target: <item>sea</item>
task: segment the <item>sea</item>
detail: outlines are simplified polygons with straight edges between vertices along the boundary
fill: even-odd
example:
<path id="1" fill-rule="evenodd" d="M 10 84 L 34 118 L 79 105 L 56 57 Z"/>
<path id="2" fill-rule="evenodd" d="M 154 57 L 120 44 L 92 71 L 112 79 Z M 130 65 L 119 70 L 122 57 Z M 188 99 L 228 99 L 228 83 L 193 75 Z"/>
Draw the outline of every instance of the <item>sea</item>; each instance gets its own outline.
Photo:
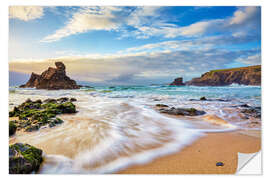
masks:
<path id="1" fill-rule="evenodd" d="M 158 85 L 146 86 L 104 86 L 83 88 L 76 90 L 39 90 L 32 88 L 27 88 L 9 87 L 9 111 L 29 98 L 33 100 L 39 99 L 44 100 L 48 98 L 72 97 L 77 99 L 75 103 L 78 113 L 70 115 L 58 115 L 65 122 L 52 128 L 47 127 L 43 127 L 39 130 L 34 132 L 16 132 L 15 136 L 10 137 L 10 143 L 19 142 L 30 144 L 42 149 L 45 160 L 38 173 L 45 174 L 94 174 L 115 173 L 130 166 L 147 163 L 159 157 L 181 151 L 183 148 L 209 133 L 215 133 L 240 130 L 245 131 L 260 131 L 261 127 L 261 119 L 247 118 L 240 112 L 243 104 L 253 107 L 261 107 L 261 86 L 248 86 L 233 84 L 229 86 L 217 87 L 177 86 Z M 155 104 L 164 104 L 170 107 L 181 108 L 195 108 L 206 112 L 206 115 L 194 116 L 190 117 L 184 116 L 176 116 L 160 113 Z M 207 101 L 200 101 L 200 97 L 206 97 Z"/>

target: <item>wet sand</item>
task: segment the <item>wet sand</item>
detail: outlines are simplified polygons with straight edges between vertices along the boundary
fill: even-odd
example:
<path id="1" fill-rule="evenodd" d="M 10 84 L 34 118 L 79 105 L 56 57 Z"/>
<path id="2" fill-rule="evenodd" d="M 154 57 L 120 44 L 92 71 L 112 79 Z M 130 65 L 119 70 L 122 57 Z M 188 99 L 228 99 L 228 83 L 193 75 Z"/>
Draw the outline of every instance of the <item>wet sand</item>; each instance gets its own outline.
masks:
<path id="1" fill-rule="evenodd" d="M 236 132 L 209 133 L 205 136 L 199 139 L 192 144 L 186 147 L 179 152 L 178 153 L 158 158 L 147 164 L 143 165 L 135 165 L 123 170 L 118 172 L 120 174 L 234 174 L 237 169 L 237 152 L 246 153 L 251 153 L 258 152 L 261 148 L 261 142 L 260 131 L 254 131 L 250 132 L 244 131 L 238 131 Z M 217 167 L 215 163 L 220 161 L 224 163 L 224 166 Z"/>

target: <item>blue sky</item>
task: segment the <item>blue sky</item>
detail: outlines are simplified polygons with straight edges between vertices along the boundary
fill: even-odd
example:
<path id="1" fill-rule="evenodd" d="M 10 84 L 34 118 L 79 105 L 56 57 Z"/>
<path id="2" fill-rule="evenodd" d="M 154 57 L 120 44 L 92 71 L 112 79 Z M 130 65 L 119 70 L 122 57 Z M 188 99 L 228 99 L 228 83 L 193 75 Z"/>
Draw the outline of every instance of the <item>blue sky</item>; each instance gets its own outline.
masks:
<path id="1" fill-rule="evenodd" d="M 181 76 L 188 80 L 212 69 L 236 67 L 261 64 L 261 12 L 260 7 L 189 7 L 185 6 L 179 7 L 155 7 L 143 6 L 137 7 L 111 6 L 91 7 L 69 7 L 11 6 L 9 10 L 9 62 L 12 79 L 16 79 L 16 75 L 20 74 L 40 73 L 48 67 L 53 65 L 55 61 L 62 61 L 66 64 L 68 73 L 72 78 L 78 81 L 88 81 L 94 84 L 142 84 L 165 83 L 171 82 L 176 77 Z"/>

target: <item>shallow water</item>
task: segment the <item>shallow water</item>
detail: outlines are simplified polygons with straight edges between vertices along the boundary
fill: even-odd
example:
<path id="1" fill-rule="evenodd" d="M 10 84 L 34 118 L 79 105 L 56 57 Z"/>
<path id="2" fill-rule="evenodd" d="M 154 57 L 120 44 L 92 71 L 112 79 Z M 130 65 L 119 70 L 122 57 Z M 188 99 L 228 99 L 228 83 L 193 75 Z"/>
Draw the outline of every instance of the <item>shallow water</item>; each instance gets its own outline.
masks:
<path id="1" fill-rule="evenodd" d="M 239 115 L 239 108 L 231 107 L 245 103 L 251 106 L 260 106 L 261 102 L 261 88 L 254 86 L 243 86 L 234 85 L 226 87 L 201 87 L 139 86 L 97 87 L 93 89 L 68 90 L 54 91 L 28 89 L 10 88 L 9 104 L 10 110 L 24 101 L 28 98 L 35 99 L 57 98 L 65 96 L 68 97 L 74 97 L 79 100 L 75 103 L 79 112 L 74 115 L 60 115 L 65 122 L 61 125 L 51 128 L 44 128 L 36 132 L 27 133 L 18 132 L 14 137 L 10 138 L 10 142 L 25 142 L 43 149 L 45 153 L 45 161 L 39 173 L 110 173 L 115 172 L 132 164 L 136 164 L 145 163 L 159 156 L 179 151 L 184 147 L 203 135 L 207 132 L 218 132 L 231 131 L 237 129 L 259 129 L 259 126 L 250 126 L 250 120 L 242 119 Z M 158 113 L 155 108 L 155 104 L 165 104 L 175 107 L 193 107 L 197 109 L 206 111 L 207 115 L 189 118 L 172 116 Z M 190 101 L 190 99 L 198 99 L 203 96 L 214 101 Z M 220 101 L 216 99 L 222 99 L 226 101 Z"/>

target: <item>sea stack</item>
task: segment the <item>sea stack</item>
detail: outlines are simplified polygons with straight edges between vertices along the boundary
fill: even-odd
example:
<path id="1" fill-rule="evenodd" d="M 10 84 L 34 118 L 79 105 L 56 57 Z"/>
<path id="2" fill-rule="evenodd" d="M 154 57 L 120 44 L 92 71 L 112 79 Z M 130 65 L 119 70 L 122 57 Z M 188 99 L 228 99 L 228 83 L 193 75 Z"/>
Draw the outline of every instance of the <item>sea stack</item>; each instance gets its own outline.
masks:
<path id="1" fill-rule="evenodd" d="M 182 86 L 186 84 L 183 83 L 183 79 L 184 78 L 180 77 L 175 79 L 174 80 L 170 85 L 177 86 Z"/>
<path id="2" fill-rule="evenodd" d="M 76 81 L 71 79 L 66 75 L 65 66 L 62 62 L 55 62 L 55 64 L 56 68 L 50 67 L 40 75 L 32 72 L 31 76 L 27 83 L 23 85 L 20 86 L 20 88 L 29 88 L 44 89 L 52 90 L 69 89 L 79 89 L 79 85 L 76 84 Z"/>

